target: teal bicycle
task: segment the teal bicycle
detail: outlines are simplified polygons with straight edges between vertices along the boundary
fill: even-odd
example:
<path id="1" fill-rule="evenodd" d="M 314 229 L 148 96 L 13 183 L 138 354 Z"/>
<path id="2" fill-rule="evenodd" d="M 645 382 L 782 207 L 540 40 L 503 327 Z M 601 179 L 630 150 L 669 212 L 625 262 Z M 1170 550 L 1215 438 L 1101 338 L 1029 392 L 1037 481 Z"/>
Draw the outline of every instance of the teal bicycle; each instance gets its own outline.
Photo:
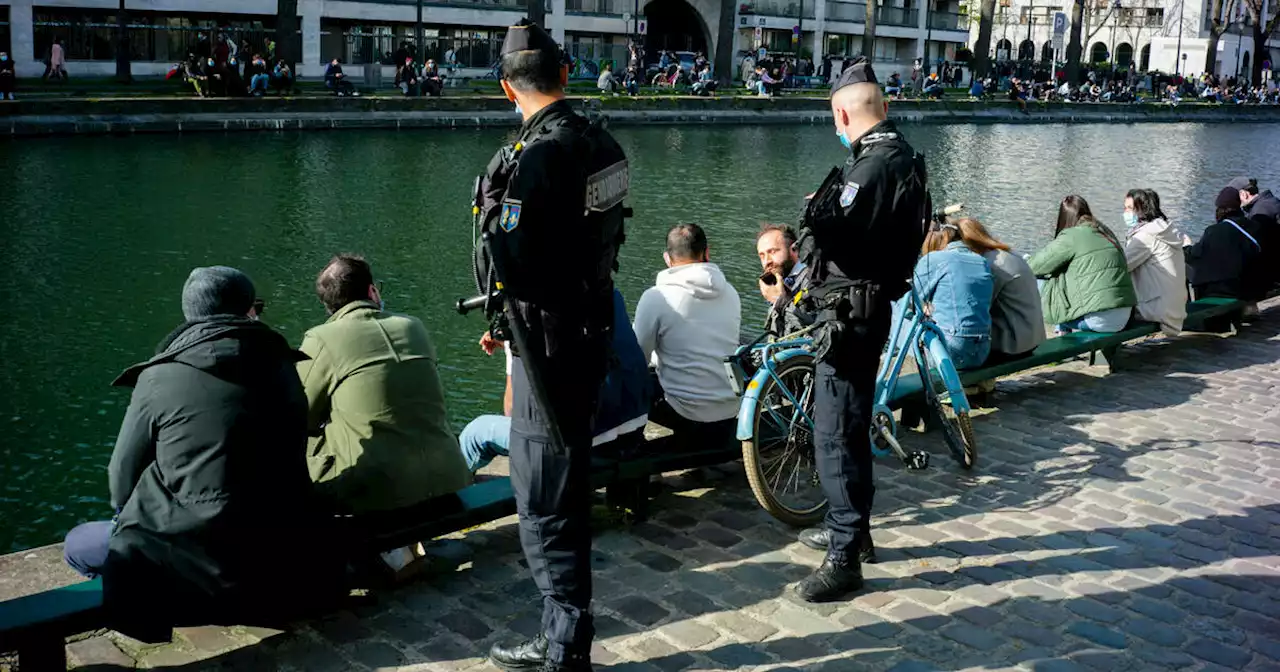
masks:
<path id="1" fill-rule="evenodd" d="M 729 381 L 742 398 L 738 418 L 737 438 L 742 442 L 744 463 L 752 491 L 762 507 L 780 521 L 797 526 L 815 525 L 825 514 L 826 502 L 817 473 L 813 441 L 813 388 L 815 365 L 810 327 L 770 342 L 765 334 L 724 360 Z M 891 407 L 923 395 L 924 406 L 940 423 L 951 454 L 964 469 L 971 469 L 976 462 L 977 444 L 970 421 L 971 409 L 956 369 L 940 332 L 913 288 L 901 299 L 908 302 L 902 320 L 895 325 L 878 372 L 870 431 L 873 454 L 879 457 L 896 456 L 908 469 L 919 470 L 929 466 L 929 452 L 904 450 L 897 438 L 899 426 Z M 903 373 L 909 355 L 915 362 L 917 373 Z"/>

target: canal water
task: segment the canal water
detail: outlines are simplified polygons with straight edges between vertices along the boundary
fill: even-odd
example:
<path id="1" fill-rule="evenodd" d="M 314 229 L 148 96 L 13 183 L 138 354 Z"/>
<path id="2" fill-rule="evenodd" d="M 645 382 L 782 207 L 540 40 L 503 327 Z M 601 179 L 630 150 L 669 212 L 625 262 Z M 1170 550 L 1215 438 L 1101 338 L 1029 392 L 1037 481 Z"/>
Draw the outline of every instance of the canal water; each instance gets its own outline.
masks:
<path id="1" fill-rule="evenodd" d="M 501 411 L 502 358 L 485 358 L 475 343 L 486 327 L 478 317 L 462 318 L 450 309 L 455 299 L 471 293 L 469 199 L 474 178 L 507 134 L 503 131 L 339 132 L 46 139 L 0 144 L 0 553 L 55 541 L 76 522 L 108 515 L 106 467 L 129 392 L 108 386 L 119 370 L 150 355 L 158 341 L 182 319 L 179 302 L 181 285 L 193 265 L 227 264 L 246 270 L 267 302 L 265 319 L 297 345 L 306 329 L 327 317 L 313 292 L 314 277 L 334 252 L 366 254 L 384 288 L 387 307 L 421 317 L 436 340 L 455 432 L 474 414 Z M 973 125 L 904 127 L 909 140 L 928 155 L 936 203 L 963 202 L 999 236 L 1025 252 L 1048 241 L 1062 196 L 1081 193 L 1103 221 L 1120 230 L 1123 193 L 1131 187 L 1155 188 L 1171 220 L 1195 237 L 1210 222 L 1216 192 L 1234 175 L 1257 176 L 1265 186 L 1280 187 L 1279 125 L 1146 125 Z M 632 219 L 617 281 L 632 307 L 662 266 L 665 231 L 675 222 L 698 222 L 709 232 L 712 260 L 720 264 L 744 298 L 744 331 L 753 330 L 764 308 L 755 290 L 754 232 L 761 222 L 795 222 L 801 200 L 845 154 L 829 127 L 699 127 L 620 128 L 616 133 L 633 163 Z"/>

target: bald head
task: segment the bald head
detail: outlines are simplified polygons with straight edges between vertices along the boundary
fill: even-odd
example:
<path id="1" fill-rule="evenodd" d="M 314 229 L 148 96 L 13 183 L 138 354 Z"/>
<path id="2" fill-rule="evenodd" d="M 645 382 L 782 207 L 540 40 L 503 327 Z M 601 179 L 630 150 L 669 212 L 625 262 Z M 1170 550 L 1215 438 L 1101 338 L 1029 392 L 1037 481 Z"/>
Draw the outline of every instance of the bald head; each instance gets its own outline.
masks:
<path id="1" fill-rule="evenodd" d="M 850 141 L 854 141 L 872 127 L 887 118 L 887 105 L 878 84 L 866 82 L 847 85 L 837 90 L 831 98 L 832 111 L 837 132 L 845 135 Z"/>

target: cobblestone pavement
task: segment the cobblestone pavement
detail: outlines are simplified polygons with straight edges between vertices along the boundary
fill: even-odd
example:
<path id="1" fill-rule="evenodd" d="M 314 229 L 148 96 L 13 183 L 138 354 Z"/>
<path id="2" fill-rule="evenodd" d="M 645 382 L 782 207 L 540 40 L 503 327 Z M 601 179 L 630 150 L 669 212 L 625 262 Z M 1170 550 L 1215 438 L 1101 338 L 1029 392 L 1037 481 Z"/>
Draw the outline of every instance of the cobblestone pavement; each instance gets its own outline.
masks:
<path id="1" fill-rule="evenodd" d="M 928 472 L 907 472 L 883 459 L 879 463 L 874 535 L 882 562 L 866 568 L 869 586 L 851 601 L 817 606 L 799 602 L 788 588 L 822 559 L 754 504 L 739 464 L 666 476 L 649 523 L 605 529 L 595 541 L 597 669 L 615 672 L 647 670 L 797 669 L 814 670 L 1103 669 L 1280 670 L 1280 340 L 1280 314 L 1274 311 L 1236 337 L 1195 336 L 1130 346 L 1116 374 L 1076 363 L 1001 382 L 993 409 L 973 423 L 982 447 L 978 469 L 965 474 L 943 455 L 937 434 L 909 435 L 907 443 L 939 453 Z M 458 567 L 369 597 L 366 603 L 281 633 L 239 628 L 188 628 L 173 645 L 142 651 L 117 637 L 97 636 L 69 645 L 73 661 L 206 668 L 317 670 L 492 670 L 481 655 L 494 642 L 530 635 L 537 630 L 535 590 L 523 566 L 511 518 L 475 531 L 443 548 Z"/>

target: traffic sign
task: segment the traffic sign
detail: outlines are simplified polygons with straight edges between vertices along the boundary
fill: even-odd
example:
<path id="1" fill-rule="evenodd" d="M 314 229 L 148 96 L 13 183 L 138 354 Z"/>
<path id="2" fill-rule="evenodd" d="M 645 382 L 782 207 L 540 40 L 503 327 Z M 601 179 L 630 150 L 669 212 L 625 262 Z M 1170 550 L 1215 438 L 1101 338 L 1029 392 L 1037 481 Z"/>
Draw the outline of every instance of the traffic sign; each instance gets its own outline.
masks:
<path id="1" fill-rule="evenodd" d="M 1061 12 L 1056 12 L 1054 16 L 1053 27 L 1053 32 L 1055 36 L 1061 36 L 1066 32 L 1067 26 L 1067 17 L 1065 13 Z"/>

